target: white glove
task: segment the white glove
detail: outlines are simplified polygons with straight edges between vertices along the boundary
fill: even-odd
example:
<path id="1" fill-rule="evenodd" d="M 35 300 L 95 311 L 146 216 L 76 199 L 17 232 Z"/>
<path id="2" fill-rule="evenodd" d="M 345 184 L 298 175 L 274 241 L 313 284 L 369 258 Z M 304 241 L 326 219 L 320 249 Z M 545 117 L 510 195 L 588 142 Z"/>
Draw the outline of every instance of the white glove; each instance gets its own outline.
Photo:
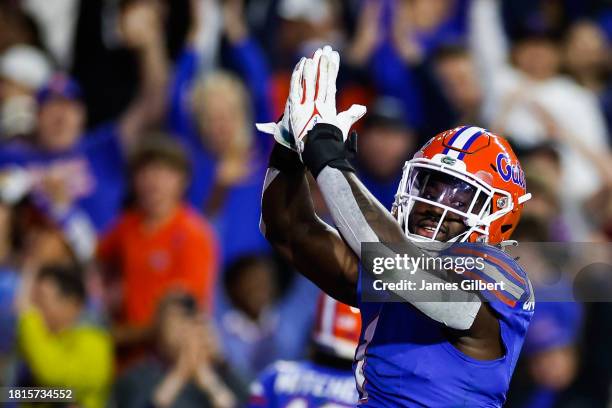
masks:
<path id="1" fill-rule="evenodd" d="M 317 50 L 312 58 L 303 63 L 301 79 L 294 75 L 291 82 L 289 98 L 290 124 L 297 148 L 299 154 L 304 150 L 304 136 L 318 123 L 326 123 L 338 127 L 342 132 L 344 141 L 346 140 L 351 126 L 366 113 L 366 107 L 361 105 L 352 105 L 347 111 L 337 114 L 336 107 L 336 81 L 339 69 L 340 59 L 339 54 L 329 46 Z"/>
<path id="2" fill-rule="evenodd" d="M 265 123 L 256 123 L 256 128 L 260 131 L 267 134 L 272 134 L 278 143 L 292 150 L 297 151 L 297 149 L 290 125 L 290 119 L 289 108 L 290 104 L 288 97 L 285 107 L 283 115 L 278 123 L 271 122 Z M 303 57 L 294 68 L 291 79 L 292 85 L 295 81 L 295 78 L 301 79 L 302 73 L 302 69 L 307 58 Z"/>
<path id="3" fill-rule="evenodd" d="M 303 138 L 316 123 L 329 123 L 341 129 L 344 140 L 348 137 L 348 133 L 353 124 L 367 112 L 366 107 L 362 105 L 353 105 L 346 111 L 336 114 L 335 98 L 336 90 L 336 81 L 339 68 L 339 54 L 327 46 L 323 50 L 319 49 L 312 58 L 302 58 L 296 66 L 291 77 L 290 92 L 283 116 L 278 123 L 272 123 L 256 124 L 257 129 L 265 133 L 272 134 L 278 143 L 301 154 L 303 150 Z"/>

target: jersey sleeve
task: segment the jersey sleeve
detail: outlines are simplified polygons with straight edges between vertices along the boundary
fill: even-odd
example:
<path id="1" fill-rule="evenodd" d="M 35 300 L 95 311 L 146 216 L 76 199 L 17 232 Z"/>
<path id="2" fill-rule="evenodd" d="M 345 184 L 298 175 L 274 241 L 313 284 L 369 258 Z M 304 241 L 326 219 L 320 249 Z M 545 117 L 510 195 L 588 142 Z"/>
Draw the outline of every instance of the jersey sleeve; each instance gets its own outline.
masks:
<path id="1" fill-rule="evenodd" d="M 450 256 L 455 258 L 455 265 L 466 265 L 460 270 L 456 270 L 458 279 L 462 289 L 473 291 L 479 293 L 481 298 L 496 312 L 503 318 L 510 321 L 517 318 L 523 319 L 522 314 L 516 311 L 532 312 L 534 307 L 534 298 L 532 286 L 527 275 L 517 261 L 501 250 L 493 246 L 482 244 L 457 244 L 444 252 L 444 256 Z M 473 260 L 468 262 L 469 257 Z"/>

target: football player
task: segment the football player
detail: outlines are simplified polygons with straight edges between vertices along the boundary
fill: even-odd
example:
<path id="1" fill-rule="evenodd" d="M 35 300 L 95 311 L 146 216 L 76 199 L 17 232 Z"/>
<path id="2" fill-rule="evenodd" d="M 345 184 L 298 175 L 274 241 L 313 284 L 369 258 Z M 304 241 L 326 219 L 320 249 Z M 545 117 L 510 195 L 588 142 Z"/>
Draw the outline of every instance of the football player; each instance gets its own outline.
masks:
<path id="1" fill-rule="evenodd" d="M 360 308 L 363 326 L 354 368 L 361 405 L 368 407 L 497 407 L 502 405 L 533 311 L 534 301 L 530 282 L 521 267 L 500 248 L 510 237 L 518 222 L 523 205 L 529 198 L 520 164 L 506 140 L 479 127 L 462 126 L 439 134 L 426 143 L 405 166 L 392 211 L 387 211 L 359 181 L 349 160 L 349 129 L 365 112 L 365 107 L 355 105 L 338 115 L 335 104 L 336 81 L 340 56 L 328 46 L 310 58 L 302 58 L 293 73 L 285 113 L 279 123 L 259 125 L 260 130 L 274 134 L 276 141 L 264 186 L 261 229 L 272 245 L 304 274 L 331 296 L 343 302 Z M 425 300 L 411 291 L 391 292 L 404 302 L 367 302 L 362 299 L 364 277 L 372 272 L 360 267 L 361 245 L 368 242 L 399 243 L 412 257 L 422 257 L 428 241 L 458 255 L 477 256 L 485 261 L 482 269 L 444 275 L 420 268 L 409 274 L 402 270 L 386 270 L 384 276 L 393 280 L 408 279 L 420 285 L 444 282 L 452 275 L 477 282 L 501 284 L 501 289 L 431 291 Z M 323 223 L 314 213 L 305 171 L 310 171 L 322 193 L 337 229 Z"/>
<path id="2" fill-rule="evenodd" d="M 264 371 L 256 382 L 251 385 L 250 408 L 342 408 L 355 406 L 358 397 L 351 368 L 360 333 L 361 323 L 359 310 L 336 301 L 323 293 L 319 298 L 316 319 L 312 337 L 313 345 L 311 360 L 301 362 L 279 361 Z"/>

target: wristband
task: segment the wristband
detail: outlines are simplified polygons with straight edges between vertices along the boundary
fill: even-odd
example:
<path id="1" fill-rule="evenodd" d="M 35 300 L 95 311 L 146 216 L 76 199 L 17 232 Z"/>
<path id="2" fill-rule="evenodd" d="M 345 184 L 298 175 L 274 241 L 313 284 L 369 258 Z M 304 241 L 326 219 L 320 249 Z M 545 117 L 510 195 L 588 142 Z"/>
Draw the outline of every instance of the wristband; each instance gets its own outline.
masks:
<path id="1" fill-rule="evenodd" d="M 304 151 L 302 154 L 303 161 L 316 179 L 325 166 L 329 166 L 341 170 L 356 172 L 349 160 L 351 153 L 343 141 L 342 131 L 337 127 L 333 125 L 324 123 L 319 123 L 307 134 L 307 140 Z"/>
<path id="2" fill-rule="evenodd" d="M 292 174 L 304 172 L 305 166 L 300 160 L 298 153 L 285 147 L 278 143 L 275 143 L 269 159 L 269 167 L 274 168 L 284 173 Z"/>

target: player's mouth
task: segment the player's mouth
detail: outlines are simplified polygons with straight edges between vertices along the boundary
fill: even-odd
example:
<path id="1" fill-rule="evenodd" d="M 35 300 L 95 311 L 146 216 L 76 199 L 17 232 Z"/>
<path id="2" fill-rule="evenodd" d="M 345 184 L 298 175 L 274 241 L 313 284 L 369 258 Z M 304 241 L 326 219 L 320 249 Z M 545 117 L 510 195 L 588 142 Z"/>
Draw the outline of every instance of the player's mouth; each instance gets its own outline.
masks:
<path id="1" fill-rule="evenodd" d="M 435 220 L 430 218 L 426 218 L 418 222 L 415 232 L 416 234 L 427 238 L 434 239 L 434 235 L 439 224 L 439 220 Z M 437 234 L 439 238 L 443 238 L 448 232 L 446 227 L 442 224 L 439 229 L 438 234 Z"/>

